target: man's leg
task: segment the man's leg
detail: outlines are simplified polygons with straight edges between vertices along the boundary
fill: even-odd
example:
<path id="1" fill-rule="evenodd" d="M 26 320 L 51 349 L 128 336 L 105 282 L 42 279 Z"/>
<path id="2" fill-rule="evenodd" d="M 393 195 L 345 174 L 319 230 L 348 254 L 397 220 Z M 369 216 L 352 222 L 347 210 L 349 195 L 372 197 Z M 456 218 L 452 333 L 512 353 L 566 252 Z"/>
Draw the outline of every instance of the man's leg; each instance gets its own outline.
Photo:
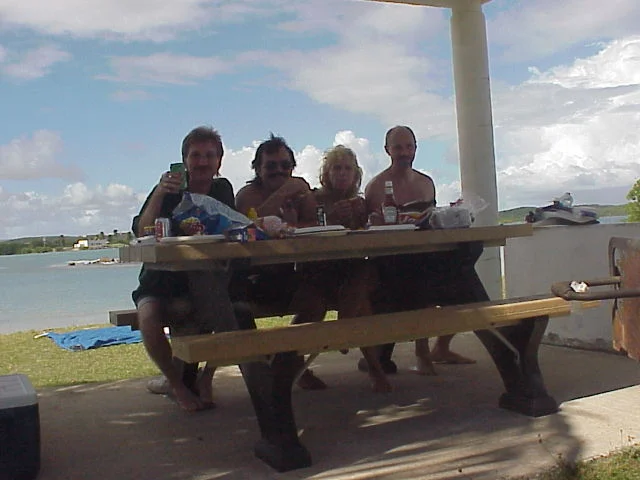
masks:
<path id="1" fill-rule="evenodd" d="M 160 299 L 141 299 L 138 305 L 138 316 L 139 326 L 144 345 L 148 355 L 166 377 L 180 407 L 187 411 L 196 411 L 204 408 L 203 402 L 190 390 L 184 384 L 182 380 L 182 371 L 176 367 L 172 357 L 172 349 L 164 333 L 163 320 L 166 313 L 166 307 Z"/>
<path id="2" fill-rule="evenodd" d="M 323 321 L 327 310 L 323 292 L 310 283 L 305 282 L 303 278 L 300 286 L 296 291 L 290 306 L 291 310 L 297 313 L 291 323 L 296 324 L 318 322 Z M 299 377 L 296 383 L 301 388 L 305 390 L 321 390 L 327 388 L 327 384 L 315 375 L 311 369 L 305 369 Z M 304 357 L 297 357 L 296 362 L 297 368 L 304 369 Z"/>
<path id="3" fill-rule="evenodd" d="M 437 373 L 433 365 L 429 347 L 429 338 L 423 338 L 421 339 L 415 339 L 415 345 L 416 367 L 411 370 L 420 375 L 430 375 L 435 376 Z"/>

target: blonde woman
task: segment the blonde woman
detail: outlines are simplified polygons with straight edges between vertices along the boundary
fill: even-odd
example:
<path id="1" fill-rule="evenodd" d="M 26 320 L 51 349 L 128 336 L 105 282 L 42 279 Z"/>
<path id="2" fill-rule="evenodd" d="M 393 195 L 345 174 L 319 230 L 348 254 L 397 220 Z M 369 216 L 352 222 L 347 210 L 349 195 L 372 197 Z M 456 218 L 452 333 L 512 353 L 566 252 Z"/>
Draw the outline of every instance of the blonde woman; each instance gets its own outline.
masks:
<path id="1" fill-rule="evenodd" d="M 338 145 L 325 153 L 321 167 L 319 180 L 322 187 L 314 191 L 317 203 L 324 205 L 327 216 L 328 224 L 341 225 L 351 229 L 359 229 L 364 228 L 367 220 L 365 200 L 359 194 L 362 178 L 362 170 L 358 164 L 355 153 L 350 149 L 342 145 Z"/>
<path id="2" fill-rule="evenodd" d="M 303 280 L 292 305 L 297 313 L 294 323 L 302 323 L 322 320 L 327 310 L 331 308 L 337 308 L 339 319 L 371 315 L 370 293 L 378 282 L 374 267 L 367 260 L 341 260 L 311 264 L 303 269 Z M 362 177 L 362 170 L 359 166 L 354 152 L 345 146 L 339 145 L 325 152 L 320 171 L 320 188 L 314 191 L 317 203 L 324 205 L 328 224 L 341 225 L 351 229 L 364 228 L 367 220 L 365 201 L 359 193 Z M 379 363 L 377 347 L 370 347 L 360 349 L 369 365 L 369 374 L 373 392 L 390 392 L 391 387 Z M 302 375 L 298 384 L 303 388 L 313 389 L 324 388 L 324 383 L 308 371 Z"/>

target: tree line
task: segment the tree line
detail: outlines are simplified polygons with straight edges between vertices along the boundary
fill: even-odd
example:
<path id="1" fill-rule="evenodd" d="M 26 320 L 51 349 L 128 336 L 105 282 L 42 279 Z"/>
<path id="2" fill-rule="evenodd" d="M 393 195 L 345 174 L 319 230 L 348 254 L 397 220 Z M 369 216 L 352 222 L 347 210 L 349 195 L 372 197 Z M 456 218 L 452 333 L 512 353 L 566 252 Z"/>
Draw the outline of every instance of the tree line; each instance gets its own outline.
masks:
<path id="1" fill-rule="evenodd" d="M 70 236 L 62 234 L 57 236 L 50 236 L 28 237 L 4 241 L 0 241 L 0 255 L 14 255 L 19 254 L 42 253 L 57 251 L 70 250 L 80 239 L 95 240 L 107 240 L 110 247 L 115 247 L 128 244 L 133 238 L 132 232 L 127 232 L 121 233 L 115 228 L 112 233 L 106 234 L 102 231 L 94 235 L 80 236 Z"/>

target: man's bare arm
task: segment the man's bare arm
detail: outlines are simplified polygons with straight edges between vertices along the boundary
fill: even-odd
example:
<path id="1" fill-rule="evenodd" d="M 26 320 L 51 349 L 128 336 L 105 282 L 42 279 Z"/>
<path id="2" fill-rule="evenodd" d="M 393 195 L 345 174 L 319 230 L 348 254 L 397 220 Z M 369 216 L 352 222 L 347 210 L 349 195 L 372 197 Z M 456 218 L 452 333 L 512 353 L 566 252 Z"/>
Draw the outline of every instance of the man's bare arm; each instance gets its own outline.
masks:
<path id="1" fill-rule="evenodd" d="M 290 200 L 294 201 L 299 197 L 301 197 L 311 192 L 310 186 L 308 184 L 305 180 L 299 177 L 291 177 L 288 181 L 259 204 L 257 206 L 253 205 L 256 209 L 259 216 L 276 215 L 280 215 L 282 209 L 286 200 Z"/>
<path id="2" fill-rule="evenodd" d="M 365 188 L 365 199 L 366 209 L 367 215 L 374 213 L 380 213 L 380 207 L 382 202 L 382 198 L 381 189 L 382 183 L 378 177 L 373 178 Z"/>
<path id="3" fill-rule="evenodd" d="M 142 236 L 145 227 L 154 225 L 154 221 L 160 215 L 164 198 L 168 194 L 174 194 L 179 192 L 181 180 L 175 177 L 166 171 L 161 177 L 160 181 L 153 191 L 138 219 L 137 231 L 133 233 L 138 236 Z"/>

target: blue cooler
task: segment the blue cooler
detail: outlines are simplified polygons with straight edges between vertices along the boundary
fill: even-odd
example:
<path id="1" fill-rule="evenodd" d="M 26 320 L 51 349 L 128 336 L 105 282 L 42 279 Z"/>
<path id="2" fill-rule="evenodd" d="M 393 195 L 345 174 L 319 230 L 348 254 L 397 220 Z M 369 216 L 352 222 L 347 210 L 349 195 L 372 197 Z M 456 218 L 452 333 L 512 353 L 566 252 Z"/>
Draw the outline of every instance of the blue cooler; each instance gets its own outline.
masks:
<path id="1" fill-rule="evenodd" d="M 28 378 L 21 374 L 0 376 L 0 480 L 31 480 L 37 477 L 40 467 L 40 427 L 38 401 L 36 393 Z"/>

